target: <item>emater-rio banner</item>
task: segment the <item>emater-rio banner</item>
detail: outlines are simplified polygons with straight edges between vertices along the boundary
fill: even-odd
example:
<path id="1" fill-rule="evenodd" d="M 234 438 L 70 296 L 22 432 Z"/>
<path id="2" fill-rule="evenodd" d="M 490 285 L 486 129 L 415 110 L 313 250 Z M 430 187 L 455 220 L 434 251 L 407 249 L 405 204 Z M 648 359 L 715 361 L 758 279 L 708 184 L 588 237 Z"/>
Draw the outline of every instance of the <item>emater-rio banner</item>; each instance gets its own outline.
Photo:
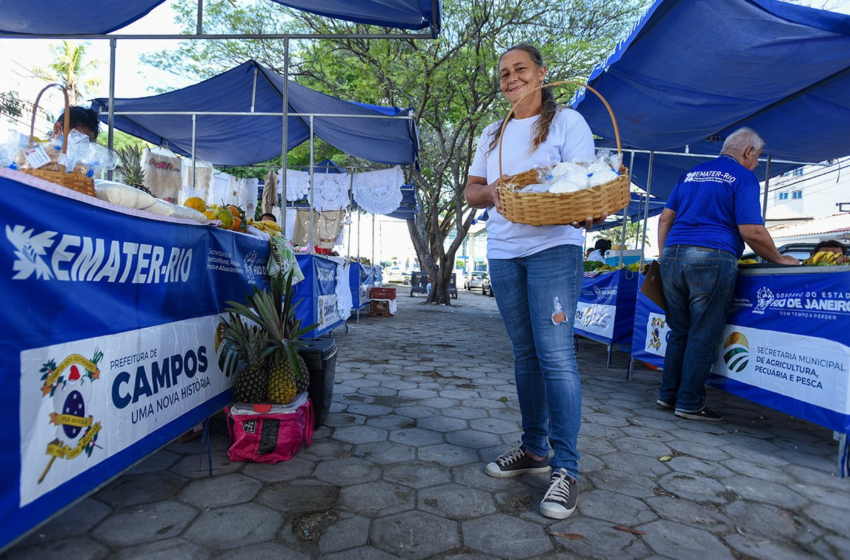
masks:
<path id="1" fill-rule="evenodd" d="M 743 272 L 739 275 L 737 289 L 710 382 L 714 386 L 843 433 L 850 433 L 850 284 L 850 271 L 845 267 L 825 268 L 811 269 L 792 274 L 753 275 Z"/>
<path id="2" fill-rule="evenodd" d="M 149 219 L 100 201 L 50 192 L 60 188 L 22 174 L 0 172 L 0 229 L 0 295 L 4 304 L 4 335 L 0 339 L 2 392 L 0 398 L 3 431 L 0 455 L 0 543 L 2 547 L 224 406 L 230 399 L 230 381 L 220 368 L 214 333 L 226 300 L 242 301 L 255 286 L 266 287 L 267 242 L 248 236 L 207 227 Z"/>

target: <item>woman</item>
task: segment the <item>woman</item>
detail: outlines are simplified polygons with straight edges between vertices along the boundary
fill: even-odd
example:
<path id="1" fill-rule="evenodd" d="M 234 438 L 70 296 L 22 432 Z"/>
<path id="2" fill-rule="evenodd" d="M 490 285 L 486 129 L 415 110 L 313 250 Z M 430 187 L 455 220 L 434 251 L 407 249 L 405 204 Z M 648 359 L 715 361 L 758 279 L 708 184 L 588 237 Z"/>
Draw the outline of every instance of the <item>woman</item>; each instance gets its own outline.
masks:
<path id="1" fill-rule="evenodd" d="M 467 202 L 475 208 L 495 207 L 488 221 L 488 256 L 492 287 L 511 342 L 514 356 L 516 384 L 522 420 L 522 444 L 486 466 L 485 472 L 494 478 L 552 471 L 549 488 L 541 503 L 541 514 L 563 520 L 575 510 L 577 498 L 578 454 L 576 447 L 581 420 L 581 390 L 573 343 L 573 323 L 583 277 L 583 235 L 578 225 L 537 227 L 509 222 L 499 212 L 499 133 L 502 123 L 498 122 L 486 128 L 479 141 L 465 191 Z M 577 112 L 556 105 L 551 88 L 540 89 L 518 104 L 521 97 L 545 82 L 547 69 L 538 50 L 530 45 L 522 44 L 505 51 L 499 62 L 501 92 L 516 109 L 507 125 L 503 139 L 502 164 L 506 177 L 539 166 L 570 160 L 589 161 L 594 159 L 594 144 L 589 126 Z M 589 217 L 583 226 L 591 228 L 593 221 Z M 549 460 L 550 444 L 554 454 Z"/>

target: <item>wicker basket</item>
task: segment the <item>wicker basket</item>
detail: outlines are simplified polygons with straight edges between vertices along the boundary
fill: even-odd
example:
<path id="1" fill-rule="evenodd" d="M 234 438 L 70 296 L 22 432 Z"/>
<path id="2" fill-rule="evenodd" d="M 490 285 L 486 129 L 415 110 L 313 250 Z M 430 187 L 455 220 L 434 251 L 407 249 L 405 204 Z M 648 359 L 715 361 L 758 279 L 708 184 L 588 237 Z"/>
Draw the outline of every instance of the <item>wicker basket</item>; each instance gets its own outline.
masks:
<path id="1" fill-rule="evenodd" d="M 576 223 L 584 223 L 589 216 L 597 220 L 608 214 L 612 214 L 626 207 L 630 201 L 630 183 L 628 169 L 621 165 L 619 171 L 620 175 L 615 179 L 597 186 L 569 193 L 547 193 L 523 192 L 521 188 L 538 182 L 538 170 L 534 169 L 515 174 L 510 181 L 502 184 L 498 187 L 501 207 L 499 212 L 510 222 L 537 226 L 548 225 L 566 225 Z M 618 128 L 613 112 L 605 99 L 597 92 L 585 84 L 569 81 L 559 81 L 548 84 L 544 84 L 525 94 L 514 106 L 508 116 L 512 114 L 515 108 L 527 97 L 539 89 L 565 84 L 573 84 L 583 86 L 598 96 L 606 107 L 613 122 L 618 152 L 622 162 L 622 152 Z M 499 173 L 502 177 L 502 138 L 508 119 L 502 125 L 499 141 Z"/>
<path id="2" fill-rule="evenodd" d="M 59 171 L 40 169 L 21 169 L 20 171 L 49 181 L 78 192 L 95 197 L 96 193 L 93 179 L 77 172 L 65 173 L 65 166 L 60 159 Z M 32 148 L 35 144 L 34 130 L 38 105 L 41 97 L 49 88 L 54 87 L 60 88 L 63 92 L 65 105 L 63 128 L 63 138 L 61 152 L 62 156 L 67 156 L 67 146 L 70 129 L 70 105 L 66 89 L 61 84 L 50 84 L 40 91 L 33 106 L 33 113 L 28 147 Z"/>

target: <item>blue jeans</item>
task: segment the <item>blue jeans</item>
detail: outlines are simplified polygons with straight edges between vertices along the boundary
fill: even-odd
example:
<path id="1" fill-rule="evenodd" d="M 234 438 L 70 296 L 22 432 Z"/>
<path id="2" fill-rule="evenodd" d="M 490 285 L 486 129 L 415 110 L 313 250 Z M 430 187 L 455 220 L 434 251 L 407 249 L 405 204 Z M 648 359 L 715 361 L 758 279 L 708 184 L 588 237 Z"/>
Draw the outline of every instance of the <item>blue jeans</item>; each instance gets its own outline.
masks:
<path id="1" fill-rule="evenodd" d="M 737 258 L 727 251 L 688 245 L 673 245 L 664 248 L 660 261 L 663 290 L 667 305 L 666 317 L 670 332 L 668 336 L 659 399 L 674 404 L 677 411 L 696 412 L 705 408 L 705 383 L 717 355 L 718 348 L 735 289 L 737 277 Z"/>
<path id="2" fill-rule="evenodd" d="M 491 281 L 497 304 L 511 342 L 514 356 L 516 385 L 522 420 L 522 447 L 535 456 L 547 457 L 551 444 L 554 454 L 549 463 L 554 470 L 565 468 L 571 477 L 577 480 L 579 454 L 577 450 L 577 439 L 581 423 L 581 388 L 574 347 L 573 331 L 576 309 L 582 286 L 583 266 L 581 247 L 563 244 L 526 257 L 511 259 L 490 259 L 489 264 Z"/>

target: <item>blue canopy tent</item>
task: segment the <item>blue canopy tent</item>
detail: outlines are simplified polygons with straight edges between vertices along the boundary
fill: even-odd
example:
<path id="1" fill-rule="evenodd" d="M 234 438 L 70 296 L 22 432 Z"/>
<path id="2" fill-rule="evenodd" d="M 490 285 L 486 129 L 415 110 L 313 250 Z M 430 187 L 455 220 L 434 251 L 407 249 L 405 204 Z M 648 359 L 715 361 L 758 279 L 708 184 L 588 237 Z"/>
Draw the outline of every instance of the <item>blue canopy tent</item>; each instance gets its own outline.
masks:
<path id="1" fill-rule="evenodd" d="M 600 231 L 622 226 L 624 217 L 626 217 L 633 222 L 641 220 L 647 211 L 646 206 L 646 196 L 639 193 L 631 193 L 631 200 L 628 206 L 622 210 L 602 224 L 593 228 L 592 231 Z M 651 217 L 661 213 L 665 205 L 665 201 L 654 197 L 649 200 L 648 216 Z"/>
<path id="2" fill-rule="evenodd" d="M 114 100 L 114 127 L 157 145 L 163 145 L 184 156 L 192 155 L 193 135 L 193 114 L 198 114 L 194 135 L 196 156 L 217 165 L 249 165 L 269 160 L 280 155 L 283 78 L 252 60 L 205 81 L 176 91 L 150 97 Z M 410 118 L 386 118 L 410 116 L 408 110 L 348 102 L 320 93 L 290 81 L 288 87 L 288 113 L 338 115 L 346 117 L 313 117 L 315 135 L 342 151 L 364 159 L 390 165 L 416 164 L 418 148 L 415 127 Z M 309 118 L 302 116 L 289 116 L 288 121 L 287 150 L 310 139 Z M 99 112 L 102 121 L 108 122 L 109 99 L 94 99 L 92 107 Z M 266 117 L 250 113 L 271 113 Z M 121 114 L 145 112 L 162 114 Z M 219 115 L 203 113 L 240 113 Z"/>
<path id="3" fill-rule="evenodd" d="M 766 139 L 765 156 L 800 162 L 818 162 L 850 154 L 850 137 L 847 133 L 850 107 L 850 17 L 773 0 L 715 0 L 709 3 L 686 0 L 657 0 L 607 60 L 595 68 L 587 83 L 605 97 L 615 111 L 624 148 L 674 152 L 688 146 L 691 153 L 716 154 L 723 139 L 740 126 L 751 126 Z M 697 164 L 699 160 L 656 155 L 651 189 L 665 198 L 681 173 Z M 608 113 L 596 96 L 581 90 L 572 102 L 584 116 L 595 133 L 610 141 L 615 137 Z M 633 181 L 640 185 L 645 180 L 648 155 L 636 154 Z M 789 169 L 773 163 L 769 172 L 773 176 Z M 766 166 L 759 166 L 763 179 Z"/>
<path id="4" fill-rule="evenodd" d="M 110 2 L 106 9 L 102 0 L 78 0 L 71 2 L 64 0 L 4 0 L 2 4 L 3 17 L 0 23 L 0 35 L 10 36 L 19 35 L 54 37 L 81 34 L 107 34 L 122 28 L 143 17 L 166 0 L 124 0 L 120 2 Z M 438 0 L 272 0 L 282 5 L 323 16 L 359 23 L 400 29 L 415 30 L 430 28 L 433 36 L 439 35 L 440 25 L 440 6 Z"/>

